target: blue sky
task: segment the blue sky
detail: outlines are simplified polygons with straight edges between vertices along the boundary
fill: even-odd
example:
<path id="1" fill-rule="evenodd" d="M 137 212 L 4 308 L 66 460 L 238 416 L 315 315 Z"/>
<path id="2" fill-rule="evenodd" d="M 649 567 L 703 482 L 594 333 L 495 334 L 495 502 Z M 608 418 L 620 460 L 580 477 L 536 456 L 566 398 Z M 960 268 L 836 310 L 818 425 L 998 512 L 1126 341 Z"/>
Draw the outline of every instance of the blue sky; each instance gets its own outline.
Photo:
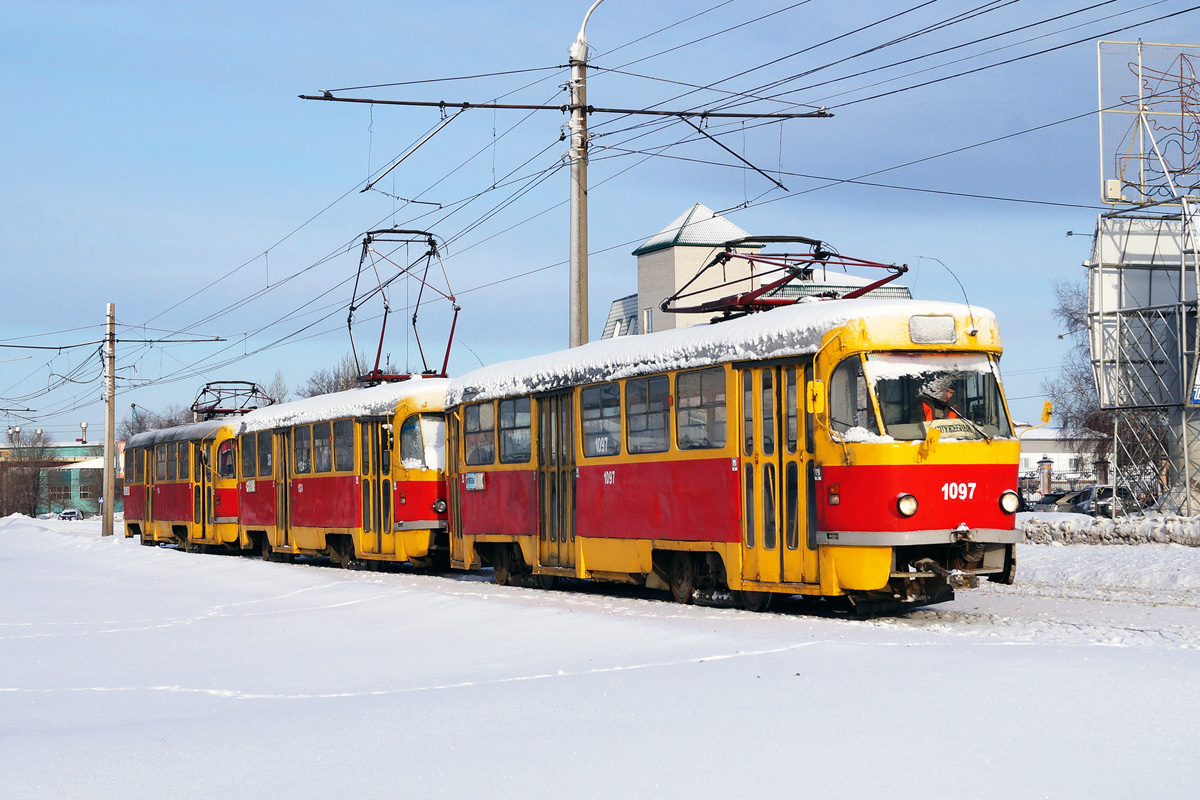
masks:
<path id="1" fill-rule="evenodd" d="M 120 344 L 119 419 L 133 403 L 153 410 L 189 403 L 206 380 L 270 380 L 278 368 L 293 387 L 349 350 L 344 320 L 362 232 L 391 224 L 431 230 L 447 243 L 445 267 L 463 308 L 451 372 L 566 346 L 568 224 L 563 113 L 473 110 L 456 119 L 369 193 L 361 184 L 439 123 L 437 109 L 317 103 L 296 98 L 319 90 L 563 66 L 587 2 L 225 3 L 47 2 L 0 8 L 0 72 L 5 87 L 0 133 L 0 257 L 5 281 L 0 340 L 57 347 L 99 339 L 106 302 L 115 302 L 123 340 L 222 337 L 223 344 Z M 1045 205 L 824 182 L 798 175 L 852 178 L 1034 128 L 1096 109 L 1096 37 L 1132 25 L 1109 39 L 1192 42 L 1200 41 L 1200 16 L 1190 13 L 1152 24 L 1134 24 L 1191 7 L 1186 2 L 847 2 L 606 0 L 591 17 L 589 102 L 602 107 L 715 108 L 733 92 L 789 95 L 744 106 L 753 111 L 788 110 L 781 100 L 830 106 L 834 118 L 709 128 L 749 161 L 781 176 L 785 194 L 707 141 L 690 142 L 685 124 L 595 115 L 591 170 L 591 328 L 597 337 L 610 301 L 637 288 L 633 248 L 698 201 L 722 212 L 752 234 L 800 234 L 828 241 L 846 255 L 911 265 L 908 283 L 919 298 L 961 300 L 964 292 L 938 260 L 954 272 L 971 302 L 996 310 L 1006 347 L 1003 368 L 1016 417 L 1030 419 L 1041 409 L 1040 381 L 1056 369 L 1065 347 L 1050 315 L 1052 279 L 1081 280 L 1098 206 L 1097 120 L 1092 116 L 882 173 L 868 180 L 900 186 L 1064 204 Z M 0 351 L 0 404 L 38 410 L 7 422 L 41 426 L 59 438 L 73 438 L 81 420 L 101 431 L 99 362 L 86 347 L 61 351 Z M 340 95 L 458 102 L 565 103 L 563 68 L 480 79 L 349 90 Z M 852 101 L 1075 41 L 1081 44 L 885 97 Z M 400 365 L 416 365 L 401 313 L 392 317 L 386 349 Z M 440 357 L 445 306 L 422 310 L 424 342 Z M 361 309 L 360 346 L 376 337 L 375 308 Z M 890 64 L 986 37 L 987 41 L 887 69 Z M 995 35 L 1092 5 L 1096 8 L 1006 36 Z M 678 84 L 707 85 L 753 70 L 700 93 Z M 972 10 L 985 12 L 951 25 L 939 24 Z M 403 308 L 404 290 L 397 284 L 392 308 Z"/>

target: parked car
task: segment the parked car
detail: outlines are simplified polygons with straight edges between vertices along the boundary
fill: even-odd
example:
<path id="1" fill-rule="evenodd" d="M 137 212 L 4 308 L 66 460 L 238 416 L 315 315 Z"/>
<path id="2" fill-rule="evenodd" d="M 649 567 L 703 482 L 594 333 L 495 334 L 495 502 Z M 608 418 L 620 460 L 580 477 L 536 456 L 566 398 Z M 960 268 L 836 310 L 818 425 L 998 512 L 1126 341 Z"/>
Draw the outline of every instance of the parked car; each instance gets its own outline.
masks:
<path id="1" fill-rule="evenodd" d="M 1076 490 L 1067 492 L 1049 493 L 1045 495 L 1031 507 L 1033 511 L 1052 512 L 1070 512 L 1085 490 Z"/>
<path id="2" fill-rule="evenodd" d="M 1115 498 L 1112 486 L 1093 486 L 1085 490 L 1074 504 L 1071 510 L 1076 513 L 1109 518 L 1133 513 L 1138 510 L 1139 506 L 1129 491 L 1123 487 L 1117 487 Z"/>
<path id="3" fill-rule="evenodd" d="M 80 520 L 84 519 L 84 515 L 81 511 L 73 509 L 64 509 L 59 515 L 59 520 Z"/>

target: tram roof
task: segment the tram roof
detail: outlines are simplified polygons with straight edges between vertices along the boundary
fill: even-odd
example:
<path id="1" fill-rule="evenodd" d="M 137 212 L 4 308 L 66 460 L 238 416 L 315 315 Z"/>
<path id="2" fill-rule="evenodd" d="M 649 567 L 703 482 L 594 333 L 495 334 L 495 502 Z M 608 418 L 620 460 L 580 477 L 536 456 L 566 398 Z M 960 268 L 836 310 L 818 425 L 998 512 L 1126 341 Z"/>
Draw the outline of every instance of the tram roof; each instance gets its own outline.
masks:
<path id="1" fill-rule="evenodd" d="M 126 443 L 127 448 L 147 447 L 170 442 L 202 440 L 214 434 L 223 427 L 237 425 L 237 418 L 226 418 L 186 424 L 162 429 L 148 431 L 134 435 Z"/>
<path id="2" fill-rule="evenodd" d="M 993 312 L 979 307 L 947 302 L 900 299 L 857 299 L 803 302 L 715 324 L 599 340 L 576 348 L 497 364 L 478 369 L 450 381 L 446 404 L 451 407 L 463 402 L 549 391 L 569 386 L 619 379 L 643 374 L 691 368 L 733 361 L 772 359 L 816 353 L 826 333 L 852 320 L 862 320 L 871 325 L 905 326 L 912 315 L 952 315 L 959 318 L 972 316 L 977 324 L 994 323 Z"/>
<path id="3" fill-rule="evenodd" d="M 295 401 L 273 405 L 251 411 L 239 420 L 238 434 L 335 419 L 393 414 L 399 402 L 411 399 L 424 399 L 435 404 L 438 411 L 442 410 L 448 380 L 443 378 L 413 377 L 408 380 L 310 397 Z"/>

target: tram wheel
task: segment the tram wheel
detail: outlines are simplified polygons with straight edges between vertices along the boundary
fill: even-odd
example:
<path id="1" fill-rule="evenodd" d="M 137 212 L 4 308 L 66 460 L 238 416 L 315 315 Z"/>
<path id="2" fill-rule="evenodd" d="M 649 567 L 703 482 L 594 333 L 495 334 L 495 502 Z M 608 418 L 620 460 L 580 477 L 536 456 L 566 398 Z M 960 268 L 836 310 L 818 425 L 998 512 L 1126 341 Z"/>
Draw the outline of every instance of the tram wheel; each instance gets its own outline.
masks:
<path id="1" fill-rule="evenodd" d="M 278 562 L 283 560 L 282 556 L 274 551 L 267 536 L 263 535 L 260 540 L 259 552 L 263 561 L 272 562 Z"/>
<path id="2" fill-rule="evenodd" d="M 738 591 L 733 593 L 736 602 L 739 607 L 745 610 L 753 612 L 762 612 L 767 610 L 772 599 L 772 594 L 768 592 L 742 591 Z"/>
<path id="3" fill-rule="evenodd" d="M 690 553 L 676 551 L 673 555 L 670 567 L 669 580 L 669 585 L 672 596 L 675 601 L 682 604 L 691 604 L 696 585 L 696 562 Z"/>
<path id="4" fill-rule="evenodd" d="M 559 584 L 559 577 L 555 575 L 543 574 L 535 575 L 535 583 L 537 587 L 546 590 L 553 590 L 557 588 Z"/>
<path id="5" fill-rule="evenodd" d="M 505 586 L 510 584 L 512 577 L 512 556 L 509 545 L 502 544 L 494 546 L 492 559 L 495 580 L 498 585 Z"/>

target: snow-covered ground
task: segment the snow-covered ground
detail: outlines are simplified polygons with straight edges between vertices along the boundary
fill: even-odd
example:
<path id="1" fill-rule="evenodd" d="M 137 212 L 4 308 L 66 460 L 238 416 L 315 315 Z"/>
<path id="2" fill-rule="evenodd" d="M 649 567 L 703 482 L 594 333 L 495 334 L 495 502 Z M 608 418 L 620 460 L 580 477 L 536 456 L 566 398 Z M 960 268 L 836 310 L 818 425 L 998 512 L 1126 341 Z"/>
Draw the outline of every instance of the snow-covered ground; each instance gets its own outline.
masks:
<path id="1" fill-rule="evenodd" d="M 1171 545 L 1021 545 L 1019 584 L 960 592 L 958 601 L 898 617 L 863 622 L 811 613 L 794 601 L 769 614 L 674 604 L 647 590 L 580 585 L 558 592 L 495 586 L 486 574 L 459 576 L 361 572 L 140 547 L 135 540 L 99 538 L 99 523 L 0 519 L 0 798 L 448 797 L 864 797 L 944 795 L 963 797 L 1193 798 L 1200 784 L 1200 549 Z"/>

